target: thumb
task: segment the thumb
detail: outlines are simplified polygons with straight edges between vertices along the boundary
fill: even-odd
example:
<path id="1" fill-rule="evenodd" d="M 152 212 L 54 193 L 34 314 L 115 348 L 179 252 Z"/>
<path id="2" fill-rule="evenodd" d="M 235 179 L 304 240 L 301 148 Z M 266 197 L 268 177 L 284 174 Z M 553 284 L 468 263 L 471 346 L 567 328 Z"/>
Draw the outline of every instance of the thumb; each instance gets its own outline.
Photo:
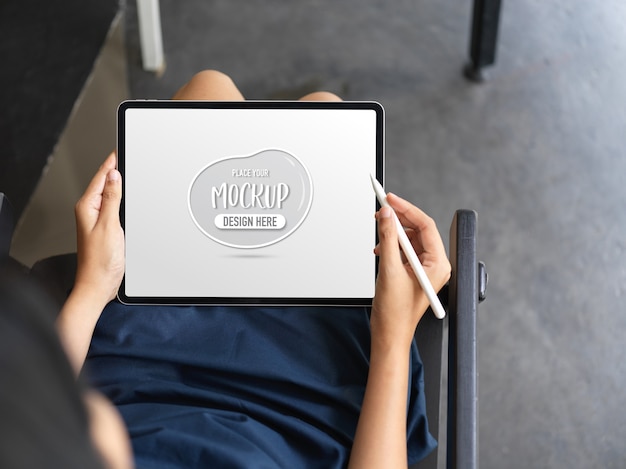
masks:
<path id="1" fill-rule="evenodd" d="M 117 170 L 113 169 L 107 173 L 105 185 L 102 194 L 102 199 L 100 213 L 100 218 L 106 221 L 111 220 L 119 219 L 119 212 L 122 194 L 121 175 Z"/>
<path id="2" fill-rule="evenodd" d="M 380 261 L 379 268 L 384 271 L 392 271 L 402 265 L 402 261 L 399 248 L 397 227 L 393 211 L 390 207 L 382 207 L 378 213 L 379 255 Z"/>

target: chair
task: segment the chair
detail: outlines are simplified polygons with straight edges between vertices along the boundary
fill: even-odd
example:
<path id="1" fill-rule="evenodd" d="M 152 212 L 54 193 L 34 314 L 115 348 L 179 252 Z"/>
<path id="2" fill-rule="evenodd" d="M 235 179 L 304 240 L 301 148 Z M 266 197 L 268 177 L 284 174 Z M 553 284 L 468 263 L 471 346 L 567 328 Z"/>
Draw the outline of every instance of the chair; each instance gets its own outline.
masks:
<path id="1" fill-rule="evenodd" d="M 424 366 L 427 413 L 430 429 L 439 442 L 438 448 L 422 461 L 415 465 L 413 469 L 453 468 L 478 469 L 478 382 L 477 359 L 477 305 L 485 299 L 488 277 L 484 263 L 478 261 L 476 249 L 477 227 L 477 213 L 470 210 L 457 210 L 451 223 L 449 253 L 452 270 L 450 281 L 439 294 L 449 313 L 444 320 L 438 320 L 428 311 L 416 330 L 416 338 Z"/>
<path id="2" fill-rule="evenodd" d="M 448 314 L 444 320 L 437 320 L 430 311 L 423 318 L 416 332 L 420 353 L 424 364 L 427 411 L 430 429 L 439 442 L 438 448 L 422 461 L 411 467 L 415 469 L 454 468 L 474 469 L 478 468 L 478 420 L 476 316 L 479 302 L 485 298 L 487 276 L 484 264 L 477 261 L 476 247 L 477 225 L 477 213 L 470 210 L 458 210 L 453 219 L 450 230 L 450 259 L 452 266 L 451 279 L 439 294 L 443 304 L 447 306 Z M 76 270 L 76 255 L 72 253 L 46 258 L 34 264 L 30 272 L 48 291 L 60 308 L 72 287 Z M 0 262 L 7 260 L 13 227 L 12 209 L 6 197 L 0 192 Z"/>

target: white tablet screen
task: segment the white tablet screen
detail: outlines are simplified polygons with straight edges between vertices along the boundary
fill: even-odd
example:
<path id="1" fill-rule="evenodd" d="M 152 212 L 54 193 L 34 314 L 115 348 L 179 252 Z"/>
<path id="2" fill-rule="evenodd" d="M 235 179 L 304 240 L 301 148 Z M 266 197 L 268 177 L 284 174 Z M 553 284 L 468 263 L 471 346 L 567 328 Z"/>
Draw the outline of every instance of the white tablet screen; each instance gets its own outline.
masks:
<path id="1" fill-rule="evenodd" d="M 124 185 L 122 216 L 126 242 L 126 271 L 119 297 L 126 302 L 205 303 L 364 303 L 373 297 L 376 263 L 372 250 L 376 242 L 375 212 L 376 202 L 369 177 L 372 173 L 382 180 L 383 158 L 382 108 L 374 103 L 202 103 L 167 101 L 145 102 L 130 101 L 120 105 L 118 154 Z"/>

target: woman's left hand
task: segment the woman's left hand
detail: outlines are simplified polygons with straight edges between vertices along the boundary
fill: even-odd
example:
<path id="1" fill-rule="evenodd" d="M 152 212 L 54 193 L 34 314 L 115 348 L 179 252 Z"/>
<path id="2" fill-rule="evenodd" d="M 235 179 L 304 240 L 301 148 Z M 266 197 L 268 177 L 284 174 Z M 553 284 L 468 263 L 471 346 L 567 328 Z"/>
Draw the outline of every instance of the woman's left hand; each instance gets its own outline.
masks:
<path id="1" fill-rule="evenodd" d="M 78 262 L 75 289 L 88 293 L 105 304 L 115 297 L 124 273 L 124 235 L 120 222 L 119 214 L 122 192 L 121 175 L 116 169 L 116 155 L 112 152 L 99 169 L 75 207 L 77 234 Z"/>

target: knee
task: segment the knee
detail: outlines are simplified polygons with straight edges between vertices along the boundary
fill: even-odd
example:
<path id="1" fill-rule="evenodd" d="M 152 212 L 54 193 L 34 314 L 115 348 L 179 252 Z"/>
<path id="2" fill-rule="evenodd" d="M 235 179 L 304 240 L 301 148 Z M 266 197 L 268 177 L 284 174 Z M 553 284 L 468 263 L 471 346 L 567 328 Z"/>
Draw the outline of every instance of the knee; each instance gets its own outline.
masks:
<path id="1" fill-rule="evenodd" d="M 233 80 L 226 74 L 222 72 L 217 70 L 208 69 L 198 72 L 192 76 L 188 83 L 190 85 L 203 87 L 222 86 L 220 85 L 230 86 L 234 86 Z"/>
<path id="2" fill-rule="evenodd" d="M 216 70 L 205 70 L 195 74 L 174 96 L 174 99 L 195 100 L 234 100 L 238 101 L 244 99 L 242 95 L 230 77 L 224 73 Z"/>
<path id="3" fill-rule="evenodd" d="M 327 101 L 333 102 L 343 101 L 340 97 L 333 93 L 325 91 L 314 92 L 304 96 L 299 100 L 306 101 Z"/>

